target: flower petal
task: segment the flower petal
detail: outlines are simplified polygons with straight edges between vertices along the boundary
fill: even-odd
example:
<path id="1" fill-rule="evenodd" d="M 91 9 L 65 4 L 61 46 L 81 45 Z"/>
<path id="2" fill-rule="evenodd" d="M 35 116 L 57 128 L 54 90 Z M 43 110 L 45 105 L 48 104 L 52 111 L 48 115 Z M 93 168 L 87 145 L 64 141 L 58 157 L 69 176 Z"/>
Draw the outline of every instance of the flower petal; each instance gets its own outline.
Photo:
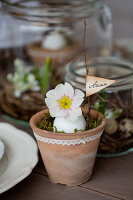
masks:
<path id="1" fill-rule="evenodd" d="M 65 85 L 61 84 L 58 85 L 54 88 L 56 89 L 51 90 L 48 92 L 47 92 L 45 100 L 47 107 L 49 108 L 50 114 L 53 117 L 65 117 L 70 120 L 73 121 L 79 118 L 77 117 L 82 115 L 82 111 L 80 107 L 83 101 L 84 93 L 81 91 L 77 89 L 74 91 L 73 87 L 68 83 L 63 84 Z M 72 101 L 71 110 L 67 109 L 61 109 L 61 108 L 58 101 L 59 99 L 66 98 L 64 95 L 71 99 Z"/>
<path id="2" fill-rule="evenodd" d="M 53 108 L 50 107 L 49 111 L 51 116 L 54 117 L 66 117 L 68 115 L 68 111 L 66 110 L 60 110 L 60 108 L 56 106 Z"/>
<path id="3" fill-rule="evenodd" d="M 45 98 L 45 102 L 47 106 L 49 109 L 55 107 L 59 107 L 57 101 L 53 99 L 47 98 Z"/>
<path id="4" fill-rule="evenodd" d="M 71 98 L 73 98 L 74 94 L 74 90 L 72 86 L 68 83 L 66 82 L 64 86 L 65 90 L 65 95 Z"/>
<path id="5" fill-rule="evenodd" d="M 81 116 L 82 115 L 82 111 L 80 107 L 76 109 L 74 109 L 69 111 L 69 115 L 65 118 L 70 121 L 74 121 L 77 120 L 78 116 Z"/>
<path id="6" fill-rule="evenodd" d="M 64 92 L 64 85 L 62 84 L 58 84 L 55 88 L 55 94 L 57 98 L 58 99 L 59 99 L 63 97 L 65 93 Z"/>
<path id="7" fill-rule="evenodd" d="M 75 89 L 75 94 L 73 98 L 76 99 L 74 98 L 79 98 L 77 99 L 82 98 L 85 96 L 83 92 L 81 90 L 77 89 Z"/>
<path id="8" fill-rule="evenodd" d="M 46 97 L 51 99 L 55 99 L 56 100 L 55 90 L 53 89 L 51 90 L 50 90 L 46 93 Z"/>
<path id="9" fill-rule="evenodd" d="M 82 98 L 77 99 L 77 98 L 73 100 L 71 105 L 71 109 L 78 108 L 82 103 L 84 99 Z"/>

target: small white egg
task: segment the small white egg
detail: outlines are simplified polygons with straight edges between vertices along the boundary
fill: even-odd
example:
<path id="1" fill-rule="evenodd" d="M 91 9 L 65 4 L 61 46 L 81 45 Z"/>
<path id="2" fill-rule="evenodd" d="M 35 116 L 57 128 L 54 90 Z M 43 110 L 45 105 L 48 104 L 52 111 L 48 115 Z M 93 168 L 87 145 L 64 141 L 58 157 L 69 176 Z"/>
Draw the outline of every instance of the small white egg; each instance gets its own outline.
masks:
<path id="1" fill-rule="evenodd" d="M 4 152 L 4 144 L 0 139 L 0 161 L 2 159 Z"/>
<path id="2" fill-rule="evenodd" d="M 65 36 L 62 34 L 57 32 L 53 32 L 51 33 L 45 37 L 45 38 L 42 42 L 42 48 L 48 48 L 46 49 L 56 50 L 60 49 L 66 46 L 67 44 L 67 42 Z"/>
<path id="3" fill-rule="evenodd" d="M 80 115 L 76 121 L 69 121 L 65 119 L 67 118 L 63 118 L 57 117 L 55 118 L 53 126 L 55 126 L 57 129 L 57 131 L 64 131 L 66 133 L 74 133 L 74 129 L 80 130 L 84 131 L 86 128 L 86 122 L 84 117 L 83 116 L 82 114 L 81 117 Z M 55 127 L 54 130 L 55 132 Z"/>

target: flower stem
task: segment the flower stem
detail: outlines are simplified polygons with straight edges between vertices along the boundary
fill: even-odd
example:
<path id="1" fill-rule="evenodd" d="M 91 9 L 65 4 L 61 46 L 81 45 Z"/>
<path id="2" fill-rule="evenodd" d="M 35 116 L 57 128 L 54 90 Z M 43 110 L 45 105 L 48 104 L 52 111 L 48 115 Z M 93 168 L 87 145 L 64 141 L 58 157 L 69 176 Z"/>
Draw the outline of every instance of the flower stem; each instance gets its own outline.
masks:
<path id="1" fill-rule="evenodd" d="M 84 52 L 85 60 L 86 74 L 89 74 L 89 70 L 87 66 L 87 62 L 86 51 L 85 43 L 86 33 L 86 21 L 84 19 L 84 31 L 83 42 Z"/>
<path id="2" fill-rule="evenodd" d="M 87 63 L 86 50 L 85 44 L 86 32 L 86 22 L 84 19 L 84 33 L 83 40 L 84 52 L 85 60 L 86 74 L 87 76 L 89 73 L 89 68 L 87 67 Z M 87 125 L 89 121 L 90 109 L 90 99 L 88 95 L 88 114 L 86 118 L 86 123 Z"/>

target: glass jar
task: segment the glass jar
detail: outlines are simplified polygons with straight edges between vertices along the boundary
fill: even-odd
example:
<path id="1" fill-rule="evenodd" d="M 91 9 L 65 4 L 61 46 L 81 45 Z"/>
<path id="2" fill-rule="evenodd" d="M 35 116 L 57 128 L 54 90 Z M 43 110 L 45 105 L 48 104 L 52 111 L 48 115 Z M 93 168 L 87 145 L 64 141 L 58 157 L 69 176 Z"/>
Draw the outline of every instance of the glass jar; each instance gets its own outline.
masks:
<path id="1" fill-rule="evenodd" d="M 25 36 L 23 42 L 26 41 L 27 51 L 33 61 L 38 65 L 43 64 L 46 57 L 51 57 L 56 65 L 63 64 L 64 66 L 64 61 L 69 61 L 80 52 L 82 52 L 83 48 L 83 44 L 84 20 L 85 19 L 87 24 L 86 29 L 86 49 L 90 56 L 94 56 L 109 55 L 111 51 L 112 47 L 112 18 L 110 10 L 108 6 L 104 4 L 103 0 L 74 0 L 70 1 L 66 0 L 59 0 L 55 2 L 51 1 L 46 1 L 44 2 L 40 0 L 38 1 L 34 0 L 30 1 L 15 0 L 3 0 L 3 9 L 9 14 L 18 20 L 13 22 L 15 25 L 14 30 L 22 36 L 27 33 L 29 36 Z M 55 42 L 51 40 L 51 44 L 47 41 L 49 37 L 48 36 L 52 34 L 56 31 L 61 33 L 58 35 L 54 36 L 56 40 L 60 39 L 61 44 L 56 46 Z M 23 40 L 17 37 L 21 41 Z"/>
<path id="2" fill-rule="evenodd" d="M 26 69 L 30 66 L 35 66 L 39 68 L 41 75 L 41 71 L 47 58 L 50 58 L 52 62 L 51 69 L 51 78 L 49 78 L 49 89 L 53 88 L 59 83 L 63 81 L 65 71 L 63 66 L 83 51 L 82 44 L 82 40 L 84 28 L 84 24 L 83 20 L 86 19 L 87 24 L 86 31 L 86 48 L 92 56 L 91 50 L 93 50 L 93 56 L 107 54 L 111 51 L 112 41 L 112 24 L 110 11 L 108 7 L 104 4 L 102 0 L 74 0 L 70 1 L 66 0 L 50 1 L 52 0 L 40 1 L 34 0 L 30 1 L 16 0 L 3 0 L 0 19 L 0 84 L 2 87 L 2 95 L 0 94 L 1 105 L 3 110 L 15 117 L 27 120 L 35 110 L 36 101 L 41 103 L 37 106 L 41 109 L 43 103 L 41 93 L 31 96 L 32 95 L 31 91 L 26 91 L 26 97 L 22 94 L 19 99 L 13 96 L 13 91 L 14 87 L 12 83 L 7 82 L 7 74 L 15 72 L 14 66 L 15 66 L 16 59 L 20 59 L 24 64 Z M 23 113 L 21 108 L 24 104 L 26 107 Z M 27 109 L 31 108 L 33 112 L 28 112 Z M 35 99 L 35 95 L 39 97 L 39 99 Z M 33 108 L 31 105 L 32 101 Z M 25 113 L 27 113 L 25 117 Z"/>
<path id="3" fill-rule="evenodd" d="M 87 65 L 89 68 L 89 74 L 92 75 L 105 78 L 116 80 L 114 84 L 106 88 L 102 91 L 97 94 L 90 96 L 91 102 L 91 107 L 105 114 L 107 118 L 107 123 L 103 134 L 100 142 L 99 151 L 101 153 L 116 153 L 127 150 L 133 146 L 133 63 L 118 58 L 112 57 L 108 57 L 104 58 L 101 57 L 97 58 L 88 60 Z M 85 66 L 83 62 L 77 59 L 69 64 L 67 67 L 67 73 L 65 79 L 69 83 L 76 88 L 80 89 L 85 92 L 85 78 L 86 70 Z"/>

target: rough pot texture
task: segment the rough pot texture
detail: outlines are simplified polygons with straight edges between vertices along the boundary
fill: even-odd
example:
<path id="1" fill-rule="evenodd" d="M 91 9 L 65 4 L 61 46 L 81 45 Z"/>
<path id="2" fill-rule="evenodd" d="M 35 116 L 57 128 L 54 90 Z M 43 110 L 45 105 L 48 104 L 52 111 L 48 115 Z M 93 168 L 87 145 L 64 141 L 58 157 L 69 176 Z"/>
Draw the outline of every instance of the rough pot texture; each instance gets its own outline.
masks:
<path id="1" fill-rule="evenodd" d="M 79 185 L 83 183 L 88 181 L 91 176 L 96 155 L 99 143 L 100 137 L 103 131 L 104 127 L 106 123 L 106 119 L 104 118 L 101 125 L 91 130 L 78 133 L 56 133 L 43 130 L 37 128 L 37 125 L 44 116 L 45 113 L 48 112 L 48 109 L 36 113 L 30 120 L 30 125 L 35 135 L 41 154 L 43 161 L 49 176 L 52 182 L 57 183 L 65 184 L 69 186 Z M 94 119 L 98 116 L 99 120 L 103 115 L 97 111 L 91 110 L 91 114 Z M 83 112 L 87 112 L 87 109 L 83 109 Z"/>

